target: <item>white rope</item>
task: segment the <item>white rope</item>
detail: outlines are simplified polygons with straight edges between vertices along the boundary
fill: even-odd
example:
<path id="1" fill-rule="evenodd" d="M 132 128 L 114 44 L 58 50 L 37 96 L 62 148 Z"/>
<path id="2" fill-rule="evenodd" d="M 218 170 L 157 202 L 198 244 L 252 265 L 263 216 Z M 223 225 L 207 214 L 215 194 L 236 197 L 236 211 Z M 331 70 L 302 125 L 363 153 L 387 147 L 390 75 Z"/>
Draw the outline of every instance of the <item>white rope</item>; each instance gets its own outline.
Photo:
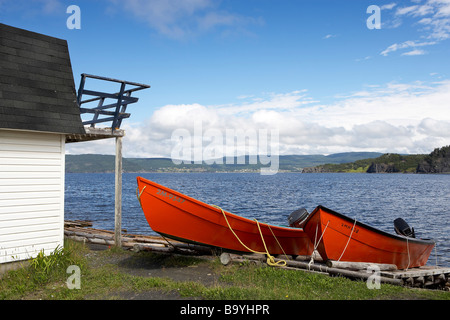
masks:
<path id="1" fill-rule="evenodd" d="M 438 262 L 437 249 L 437 245 L 436 241 L 434 241 L 435 249 L 435 253 L 436 267 L 438 266 Z"/>
<path id="2" fill-rule="evenodd" d="M 311 255 L 311 259 L 309 263 L 308 264 L 308 269 L 310 269 L 310 265 L 314 262 L 314 258 L 313 258 L 315 250 L 316 250 L 327 228 L 330 221 L 331 220 L 329 220 L 326 225 L 317 243 L 316 243 L 318 227 L 318 223 L 316 226 L 316 232 L 315 236 L 314 247 Z"/>
<path id="3" fill-rule="evenodd" d="M 408 264 L 406 270 L 406 272 L 409 268 L 410 264 L 410 259 L 409 244 L 408 237 L 406 237 L 407 248 L 408 258 Z"/>
<path id="4" fill-rule="evenodd" d="M 342 253 L 341 254 L 341 255 L 337 261 L 341 261 L 340 260 L 345 252 L 350 241 L 356 224 L 356 217 L 350 234 L 347 242 Z"/>

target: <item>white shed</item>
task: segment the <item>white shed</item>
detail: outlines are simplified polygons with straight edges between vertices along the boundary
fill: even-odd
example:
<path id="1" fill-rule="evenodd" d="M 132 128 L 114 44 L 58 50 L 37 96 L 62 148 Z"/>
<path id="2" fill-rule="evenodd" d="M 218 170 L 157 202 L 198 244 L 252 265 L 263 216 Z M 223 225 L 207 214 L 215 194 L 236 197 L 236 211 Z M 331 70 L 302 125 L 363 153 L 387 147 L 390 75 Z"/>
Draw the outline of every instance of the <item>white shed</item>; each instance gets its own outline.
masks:
<path id="1" fill-rule="evenodd" d="M 78 93 L 76 93 L 67 41 L 0 24 L 0 272 L 5 264 L 35 257 L 42 249 L 46 255 L 63 246 L 64 234 L 65 145 L 67 143 L 112 138 L 116 139 L 115 244 L 121 246 L 121 188 L 122 162 L 121 149 L 124 132 L 120 127 L 122 121 L 131 115 L 125 112 L 128 105 L 138 101 L 138 97 L 131 97 L 132 93 L 151 87 L 149 85 L 86 74 L 82 74 Z M 87 78 L 115 83 L 121 88 L 115 94 L 84 89 Z M 111 128 L 95 128 L 96 123 L 112 122 Z M 80 114 L 93 114 L 93 119 L 83 121 Z M 83 101 L 83 94 L 91 97 Z M 107 111 L 111 107 L 115 111 Z M 88 108 L 93 103 L 95 107 Z"/>
<path id="2" fill-rule="evenodd" d="M 0 264 L 28 259 L 34 257 L 42 250 L 47 254 L 59 246 L 63 246 L 64 232 L 64 204 L 65 148 L 66 134 L 84 134 L 85 130 L 82 124 L 78 105 L 76 101 L 76 93 L 67 43 L 67 41 L 0 24 Z"/>

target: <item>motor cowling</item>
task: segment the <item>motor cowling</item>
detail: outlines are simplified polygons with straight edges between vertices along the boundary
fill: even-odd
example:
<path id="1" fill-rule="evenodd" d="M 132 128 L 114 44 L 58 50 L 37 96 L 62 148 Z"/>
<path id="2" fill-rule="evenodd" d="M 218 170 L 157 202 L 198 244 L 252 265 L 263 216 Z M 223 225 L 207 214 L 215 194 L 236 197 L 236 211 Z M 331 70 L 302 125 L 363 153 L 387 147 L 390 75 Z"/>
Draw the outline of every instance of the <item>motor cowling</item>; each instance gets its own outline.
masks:
<path id="1" fill-rule="evenodd" d="M 288 223 L 290 227 L 298 228 L 302 228 L 304 225 L 306 219 L 309 215 L 308 211 L 304 208 L 299 208 L 291 213 L 288 218 Z"/>
<path id="2" fill-rule="evenodd" d="M 412 228 L 407 224 L 405 220 L 401 218 L 398 218 L 394 220 L 394 228 L 396 233 L 407 237 L 415 238 L 415 235 L 414 228 Z"/>

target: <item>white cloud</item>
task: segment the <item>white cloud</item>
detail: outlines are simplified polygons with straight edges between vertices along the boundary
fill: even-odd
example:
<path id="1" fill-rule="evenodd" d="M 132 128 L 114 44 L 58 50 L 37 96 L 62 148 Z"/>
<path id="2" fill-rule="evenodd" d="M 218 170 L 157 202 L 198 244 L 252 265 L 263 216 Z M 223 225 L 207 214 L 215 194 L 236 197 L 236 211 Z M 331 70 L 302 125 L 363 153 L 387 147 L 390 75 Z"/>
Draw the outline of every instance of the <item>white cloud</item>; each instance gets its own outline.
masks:
<path id="1" fill-rule="evenodd" d="M 410 84 L 398 83 L 390 83 L 383 86 L 371 86 L 366 89 L 338 99 L 332 104 L 321 104 L 309 97 L 306 91 L 302 90 L 281 94 L 271 94 L 252 102 L 241 101 L 236 104 L 216 106 L 206 106 L 198 104 L 180 105 L 167 105 L 160 108 L 148 119 L 140 123 L 124 123 L 123 127 L 126 131 L 124 142 L 124 157 L 170 157 L 174 144 L 171 140 L 172 133 L 178 129 L 185 129 L 193 135 L 201 136 L 208 132 L 218 132 L 225 136 L 227 130 L 246 130 L 279 129 L 279 149 L 281 154 L 299 154 L 330 153 L 352 151 L 369 151 L 411 153 L 427 153 L 438 147 L 450 144 L 450 110 L 448 106 L 450 99 L 450 80 L 428 85 L 419 82 Z M 67 146 L 68 153 L 114 153 L 114 141 L 71 144 Z M 209 144 L 210 140 L 204 139 L 203 148 Z"/>
<path id="2" fill-rule="evenodd" d="M 31 1 L 27 0 L 0 0 L 0 8 L 2 11 L 2 13 L 10 11 L 21 15 L 28 18 L 41 15 L 49 16 L 54 15 L 58 15 L 65 12 L 66 9 L 69 4 L 65 4 L 63 0 L 35 0 Z"/>
<path id="3" fill-rule="evenodd" d="M 417 4 L 409 6 L 397 7 L 390 19 L 387 11 L 383 18 L 383 26 L 396 28 L 403 24 L 403 20 L 411 19 L 411 27 L 418 27 L 418 38 L 427 39 L 426 41 L 422 40 L 407 41 L 402 43 L 396 43 L 391 45 L 380 53 L 385 56 L 389 53 L 401 49 L 405 49 L 409 47 L 416 47 L 421 44 L 426 45 L 435 45 L 450 38 L 450 0 L 428 0 L 423 2 L 415 1 Z M 413 50 L 408 54 L 401 55 L 409 55 L 420 54 L 422 50 Z M 414 45 L 405 45 L 411 43 Z"/>
<path id="4" fill-rule="evenodd" d="M 405 15 L 414 13 L 418 8 L 419 6 L 417 5 L 412 6 L 399 8 L 396 10 L 396 14 L 399 15 Z"/>
<path id="5" fill-rule="evenodd" d="M 414 50 L 403 53 L 402 52 L 402 56 L 411 56 L 422 55 L 426 54 L 426 51 L 420 49 L 416 49 Z"/>
<path id="6" fill-rule="evenodd" d="M 65 6 L 58 0 L 39 0 L 38 2 L 42 4 L 43 8 L 43 12 L 47 14 L 50 14 L 64 12 L 61 10 L 65 9 Z"/>
<path id="7" fill-rule="evenodd" d="M 410 48 L 414 48 L 419 47 L 432 45 L 436 44 L 436 41 L 423 42 L 411 41 L 410 40 L 402 43 L 396 43 L 391 45 L 380 53 L 381 55 L 386 56 L 390 53 L 399 50 Z"/>
<path id="8" fill-rule="evenodd" d="M 422 120 L 418 126 L 418 131 L 428 136 L 450 138 L 450 121 L 431 119 L 433 118 L 426 118 Z"/>
<path id="9" fill-rule="evenodd" d="M 442 16 L 450 16 L 450 1 L 448 0 L 429 0 L 428 2 L 431 4 L 435 5 L 439 8 L 438 9 L 437 15 Z"/>
<path id="10" fill-rule="evenodd" d="M 237 114 L 242 115 L 248 115 L 259 110 L 291 110 L 299 107 L 317 102 L 308 96 L 305 90 L 297 90 L 292 92 L 283 94 L 267 93 L 262 97 L 249 99 L 251 101 L 243 101 L 240 105 L 233 104 L 216 106 L 215 108 L 223 115 L 233 115 Z"/>
<path id="11" fill-rule="evenodd" d="M 381 6 L 381 9 L 384 10 L 389 10 L 393 9 L 396 5 L 396 3 L 391 3 L 389 4 L 388 4 Z"/>
<path id="12" fill-rule="evenodd" d="M 367 56 L 363 58 L 358 58 L 354 60 L 357 62 L 364 61 L 368 60 L 372 58 L 372 56 Z"/>
<path id="13" fill-rule="evenodd" d="M 424 4 L 426 5 L 415 5 L 407 7 L 398 8 L 396 11 L 396 15 L 409 15 L 415 17 L 423 16 L 426 15 L 433 14 L 435 9 L 432 5 Z"/>
<path id="14" fill-rule="evenodd" d="M 245 16 L 235 13 L 219 9 L 219 3 L 212 0 L 112 0 L 108 0 L 112 6 L 107 10 L 111 12 L 115 11 L 114 8 L 120 7 L 146 23 L 160 34 L 175 39 L 181 39 L 199 34 L 213 29 L 218 27 L 235 28 L 240 28 L 250 25 L 260 25 L 263 23 L 261 18 L 257 18 Z"/>

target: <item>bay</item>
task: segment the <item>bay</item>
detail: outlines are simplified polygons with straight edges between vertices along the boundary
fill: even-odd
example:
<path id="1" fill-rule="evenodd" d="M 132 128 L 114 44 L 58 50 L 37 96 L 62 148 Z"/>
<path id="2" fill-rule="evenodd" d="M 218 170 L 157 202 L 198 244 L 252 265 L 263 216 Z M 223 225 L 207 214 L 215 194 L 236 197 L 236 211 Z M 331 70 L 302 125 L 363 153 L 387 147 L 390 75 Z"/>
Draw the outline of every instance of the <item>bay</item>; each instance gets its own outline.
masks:
<path id="1" fill-rule="evenodd" d="M 141 176 L 207 203 L 217 205 L 226 210 L 247 218 L 278 225 L 286 225 L 289 214 L 302 206 L 310 212 L 319 204 L 387 232 L 394 233 L 393 220 L 401 216 L 415 229 L 416 237 L 436 240 L 436 248 L 431 255 L 428 264 L 433 265 L 450 266 L 450 175 L 383 174 L 321 173 L 314 174 L 284 173 L 268 176 L 264 176 L 257 173 L 145 173 L 141 174 L 123 173 L 123 191 L 122 226 L 128 233 L 145 234 L 155 234 L 149 226 L 136 198 L 136 177 Z M 114 174 L 106 173 L 98 174 L 70 173 L 66 175 L 65 208 L 65 219 L 72 220 L 76 219 L 93 221 L 94 227 L 114 231 Z"/>

